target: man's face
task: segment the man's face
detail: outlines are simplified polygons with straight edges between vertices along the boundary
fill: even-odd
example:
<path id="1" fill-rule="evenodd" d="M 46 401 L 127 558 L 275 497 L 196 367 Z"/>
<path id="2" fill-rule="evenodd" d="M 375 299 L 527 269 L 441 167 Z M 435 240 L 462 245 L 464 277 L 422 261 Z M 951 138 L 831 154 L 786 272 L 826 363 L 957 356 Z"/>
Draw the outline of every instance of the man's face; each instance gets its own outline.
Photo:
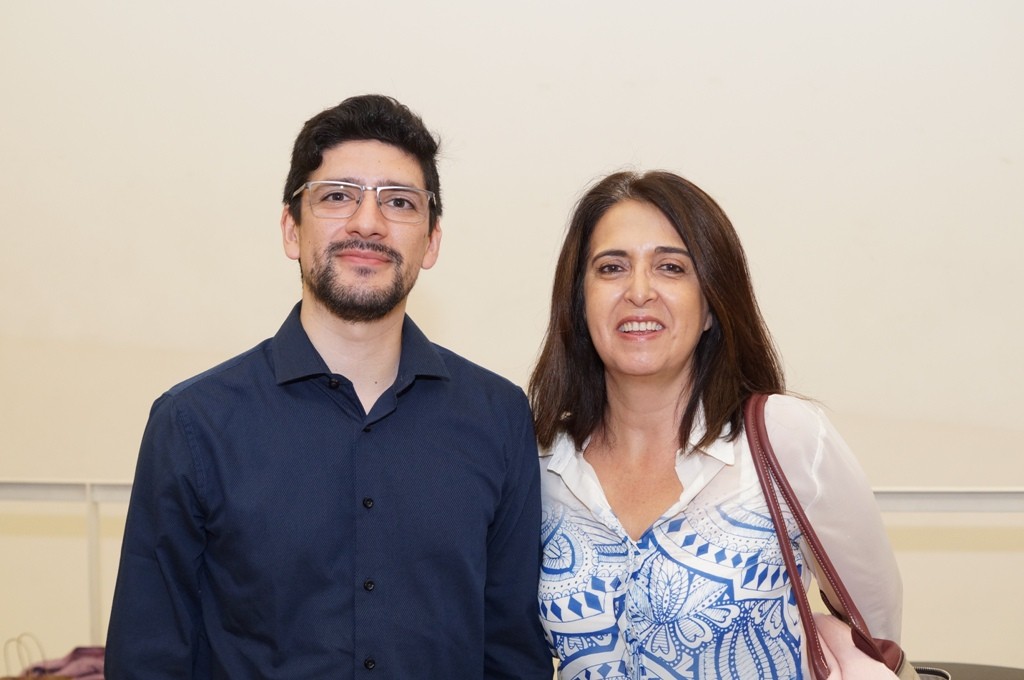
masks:
<path id="1" fill-rule="evenodd" d="M 282 230 L 286 255 L 300 262 L 305 298 L 311 298 L 339 318 L 353 322 L 367 322 L 382 318 L 397 308 L 404 310 L 404 303 L 421 269 L 431 268 L 438 257 L 441 234 L 439 223 L 429 235 L 429 217 L 416 224 L 389 221 L 381 214 L 374 191 L 366 191 L 362 203 L 350 218 L 320 218 L 311 214 L 308 191 L 302 194 L 301 225 L 295 222 L 286 206 L 282 215 Z M 419 164 L 415 158 L 398 148 L 378 141 L 360 140 L 344 142 L 324 152 L 321 165 L 310 176 L 309 181 L 326 180 L 343 181 L 365 186 L 405 186 L 424 189 L 425 183 Z"/>

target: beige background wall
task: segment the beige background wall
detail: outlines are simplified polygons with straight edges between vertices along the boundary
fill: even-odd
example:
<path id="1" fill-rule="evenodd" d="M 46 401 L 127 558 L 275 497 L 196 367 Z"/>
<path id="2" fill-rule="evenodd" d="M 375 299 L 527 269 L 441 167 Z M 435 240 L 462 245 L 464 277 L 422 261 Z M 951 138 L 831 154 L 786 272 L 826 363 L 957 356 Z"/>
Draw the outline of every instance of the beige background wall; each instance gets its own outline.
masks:
<path id="1" fill-rule="evenodd" d="M 164 388 L 273 334 L 299 294 L 297 268 L 281 252 L 277 218 L 291 144 L 304 119 L 354 93 L 391 93 L 413 107 L 443 139 L 444 239 L 439 265 L 421 277 L 409 310 L 432 338 L 524 385 L 543 333 L 553 264 L 570 206 L 593 177 L 624 167 L 672 169 L 694 180 L 720 201 L 745 241 L 764 311 L 785 358 L 792 389 L 824 401 L 878 486 L 1024 486 L 1020 409 L 1024 218 L 1024 4 L 1013 0 L 917 0 L 901 2 L 524 2 L 503 9 L 477 2 L 181 2 L 0 0 L 0 454 L 0 479 L 129 480 L 149 404 Z M 890 515 L 890 526 L 907 583 L 906 643 L 914 655 L 1024 665 L 1018 612 L 1024 605 L 1024 521 L 1018 516 Z M 88 641 L 81 508 L 0 502 L 0 638 L 35 632 L 55 655 Z M 104 601 L 112 587 L 123 509 L 111 508 L 104 524 Z"/>

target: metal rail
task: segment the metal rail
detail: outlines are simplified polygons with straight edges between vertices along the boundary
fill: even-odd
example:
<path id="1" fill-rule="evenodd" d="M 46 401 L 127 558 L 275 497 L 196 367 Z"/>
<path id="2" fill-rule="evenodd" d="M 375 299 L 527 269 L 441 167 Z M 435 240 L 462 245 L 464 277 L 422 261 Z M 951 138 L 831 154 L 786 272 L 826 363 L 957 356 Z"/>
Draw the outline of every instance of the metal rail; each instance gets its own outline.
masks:
<path id="1" fill-rule="evenodd" d="M 994 513 L 1024 513 L 1024 487 L 880 487 L 873 490 L 880 509 L 884 512 L 950 512 L 969 513 L 973 512 Z"/>
<path id="2" fill-rule="evenodd" d="M 111 482 L 90 482 L 10 481 L 0 480 L 0 501 L 26 501 L 33 502 L 48 501 L 85 503 L 86 509 L 87 531 L 87 560 L 90 645 L 103 645 L 102 634 L 101 590 L 100 533 L 100 504 L 105 503 L 128 503 L 132 484 Z"/>

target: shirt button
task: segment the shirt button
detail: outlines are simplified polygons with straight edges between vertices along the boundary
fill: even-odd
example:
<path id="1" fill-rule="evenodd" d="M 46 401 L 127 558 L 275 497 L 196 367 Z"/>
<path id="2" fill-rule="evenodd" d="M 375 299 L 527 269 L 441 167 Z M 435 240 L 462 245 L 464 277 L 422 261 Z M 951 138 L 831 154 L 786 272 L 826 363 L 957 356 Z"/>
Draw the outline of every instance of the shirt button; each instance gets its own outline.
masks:
<path id="1" fill-rule="evenodd" d="M 371 509 L 374 505 L 374 501 L 371 497 L 367 497 L 362 500 L 362 504 L 364 508 Z"/>
<path id="2" fill-rule="evenodd" d="M 334 378 L 330 378 L 328 382 L 328 386 L 332 389 L 336 389 L 340 386 L 340 382 L 338 379 Z"/>
<path id="3" fill-rule="evenodd" d="M 376 664 L 375 660 L 371 657 L 369 657 L 364 660 L 363 664 L 366 669 L 371 670 L 375 668 Z"/>
<path id="4" fill-rule="evenodd" d="M 365 433 L 367 433 L 371 432 L 372 428 L 371 426 L 365 426 L 362 431 Z"/>
<path id="5" fill-rule="evenodd" d="M 375 587 L 375 583 L 372 579 L 368 579 L 364 582 L 363 586 L 366 591 L 373 591 Z"/>

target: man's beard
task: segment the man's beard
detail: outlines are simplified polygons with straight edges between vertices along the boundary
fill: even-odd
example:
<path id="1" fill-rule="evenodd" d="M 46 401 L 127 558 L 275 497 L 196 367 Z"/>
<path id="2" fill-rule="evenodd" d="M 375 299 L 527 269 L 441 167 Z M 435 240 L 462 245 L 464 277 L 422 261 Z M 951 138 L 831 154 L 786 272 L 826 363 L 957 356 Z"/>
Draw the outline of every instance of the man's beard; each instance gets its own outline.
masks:
<path id="1" fill-rule="evenodd" d="M 378 243 L 356 239 L 349 239 L 343 242 L 331 244 L 322 258 L 312 264 L 308 273 L 302 271 L 302 280 L 315 298 L 340 319 L 351 322 L 370 322 L 384 317 L 406 298 L 415 282 L 415 275 L 407 282 L 402 274 L 403 257 L 395 250 Z M 390 285 L 382 289 L 360 290 L 352 286 L 345 286 L 338 283 L 334 257 L 338 252 L 350 249 L 361 249 L 383 254 L 390 258 L 395 268 L 394 276 Z M 356 268 L 356 275 L 369 275 L 370 271 Z"/>

